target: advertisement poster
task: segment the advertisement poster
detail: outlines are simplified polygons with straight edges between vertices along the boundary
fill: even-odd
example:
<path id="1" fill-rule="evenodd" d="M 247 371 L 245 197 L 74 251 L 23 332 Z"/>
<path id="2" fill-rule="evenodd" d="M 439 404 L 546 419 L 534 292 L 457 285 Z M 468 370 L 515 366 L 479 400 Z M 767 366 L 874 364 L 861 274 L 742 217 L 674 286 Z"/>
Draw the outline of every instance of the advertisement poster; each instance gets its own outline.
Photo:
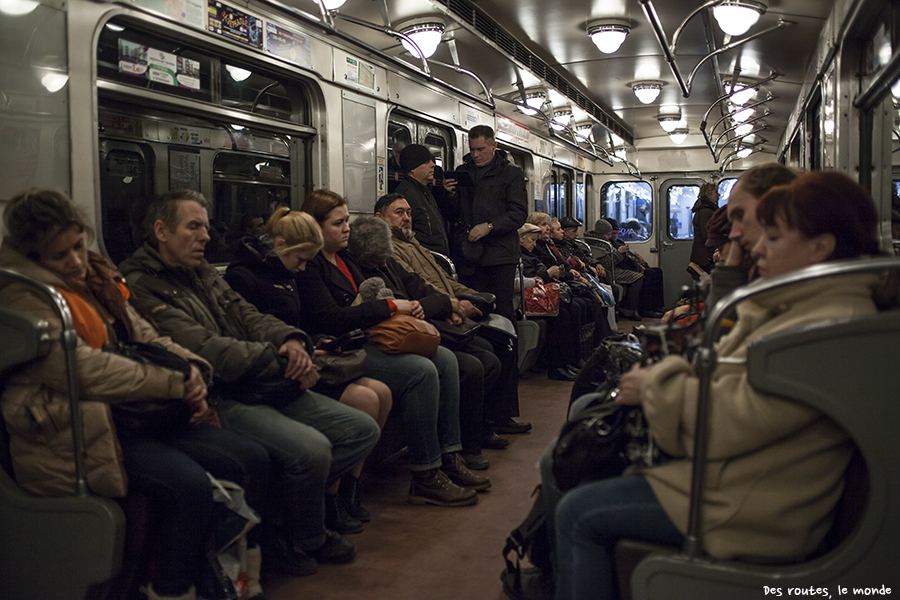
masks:
<path id="1" fill-rule="evenodd" d="M 119 72 L 147 79 L 151 81 L 167 85 L 195 90 L 200 90 L 200 62 L 182 57 L 123 39 L 119 39 Z"/>
<path id="2" fill-rule="evenodd" d="M 267 22 L 266 27 L 266 50 L 275 56 L 291 62 L 305 68 L 312 68 L 310 41 L 304 36 L 282 28 Z"/>
<path id="3" fill-rule="evenodd" d="M 216 0 L 208 0 L 208 30 L 227 38 L 261 50 L 263 46 L 262 29 L 263 24 L 262 19 L 251 15 Z"/>
<path id="4" fill-rule="evenodd" d="M 374 67 L 356 59 L 346 57 L 346 79 L 361 86 L 371 89 L 375 89 L 375 71 Z"/>
<path id="5" fill-rule="evenodd" d="M 136 4 L 165 15 L 177 21 L 196 28 L 206 29 L 206 24 L 205 3 L 203 0 L 134 0 Z"/>

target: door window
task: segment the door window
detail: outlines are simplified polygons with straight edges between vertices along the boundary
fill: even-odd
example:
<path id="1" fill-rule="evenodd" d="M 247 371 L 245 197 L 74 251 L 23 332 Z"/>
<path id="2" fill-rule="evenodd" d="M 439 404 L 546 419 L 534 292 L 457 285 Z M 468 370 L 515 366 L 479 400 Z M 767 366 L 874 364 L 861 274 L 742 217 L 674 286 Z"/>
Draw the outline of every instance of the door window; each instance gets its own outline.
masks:
<path id="1" fill-rule="evenodd" d="M 721 207 L 727 205 L 730 194 L 734 186 L 737 182 L 737 178 L 728 178 L 720 181 L 717 188 L 719 195 L 718 205 Z"/>
<path id="2" fill-rule="evenodd" d="M 685 240 L 693 239 L 692 209 L 699 196 L 700 187 L 695 185 L 676 185 L 668 188 L 667 195 L 667 203 L 668 227 L 670 239 Z"/>
<path id="3" fill-rule="evenodd" d="M 649 239 L 653 230 L 653 207 L 652 188 L 648 182 L 613 182 L 605 184 L 601 191 L 601 196 L 604 216 L 612 218 L 620 224 L 620 239 L 643 241 Z M 625 222 L 629 223 L 628 232 L 625 231 Z"/>

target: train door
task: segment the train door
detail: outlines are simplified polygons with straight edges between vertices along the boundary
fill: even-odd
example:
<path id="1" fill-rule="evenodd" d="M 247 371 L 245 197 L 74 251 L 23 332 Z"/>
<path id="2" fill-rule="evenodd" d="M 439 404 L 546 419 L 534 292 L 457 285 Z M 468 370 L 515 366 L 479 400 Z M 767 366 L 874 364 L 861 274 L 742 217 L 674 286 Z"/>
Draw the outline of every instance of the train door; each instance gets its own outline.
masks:
<path id="1" fill-rule="evenodd" d="M 693 237 L 692 209 L 699 196 L 700 186 L 705 182 L 700 179 L 665 180 L 660 189 L 660 201 L 657 208 L 658 222 L 665 225 L 658 233 L 659 265 L 663 270 L 665 276 L 664 283 L 666 305 L 670 305 L 679 297 L 684 286 L 689 286 L 693 283 L 690 276 L 685 270 L 689 264 Z"/>
<path id="2" fill-rule="evenodd" d="M 203 47 L 197 37 L 133 18 L 117 17 L 118 22 L 105 25 L 98 40 L 97 59 L 99 118 L 101 240 L 105 251 L 115 263 L 125 258 L 142 242 L 141 209 L 154 194 L 183 189 L 199 191 L 211 201 L 211 241 L 207 246 L 207 259 L 214 263 L 230 260 L 230 247 L 245 233 L 250 233 L 253 220 L 265 220 L 277 205 L 298 207 L 312 183 L 307 176 L 311 163 L 311 107 L 309 91 L 302 80 L 221 55 L 222 51 Z M 162 68 L 162 64 L 172 67 L 172 74 Z M 147 75 L 148 63 L 153 76 Z"/>

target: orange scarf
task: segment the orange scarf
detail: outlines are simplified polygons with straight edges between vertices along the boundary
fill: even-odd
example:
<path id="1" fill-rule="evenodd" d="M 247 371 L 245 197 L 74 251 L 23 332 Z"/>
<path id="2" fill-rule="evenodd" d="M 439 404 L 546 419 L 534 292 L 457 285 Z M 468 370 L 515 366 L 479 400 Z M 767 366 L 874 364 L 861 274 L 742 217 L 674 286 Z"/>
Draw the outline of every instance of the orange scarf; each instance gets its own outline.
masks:
<path id="1" fill-rule="evenodd" d="M 107 327 L 100 315 L 82 296 L 74 292 L 57 287 L 57 289 L 65 299 L 72 315 L 73 325 L 78 334 L 91 348 L 98 349 L 109 343 L 109 335 Z M 117 282 L 117 286 L 124 300 L 128 300 L 130 293 L 123 283 Z"/>

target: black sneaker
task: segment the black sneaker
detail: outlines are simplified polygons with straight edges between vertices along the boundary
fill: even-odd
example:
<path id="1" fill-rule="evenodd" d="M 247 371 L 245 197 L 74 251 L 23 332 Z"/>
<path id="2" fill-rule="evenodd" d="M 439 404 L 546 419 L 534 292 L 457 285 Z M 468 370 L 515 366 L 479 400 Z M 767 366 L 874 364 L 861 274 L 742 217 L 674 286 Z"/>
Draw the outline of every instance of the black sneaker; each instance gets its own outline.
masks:
<path id="1" fill-rule="evenodd" d="M 337 533 L 326 529 L 326 540 L 319 548 L 305 552 L 305 554 L 314 559 L 317 563 L 324 564 L 346 564 L 352 562 L 355 558 L 355 547 L 348 539 Z"/>

